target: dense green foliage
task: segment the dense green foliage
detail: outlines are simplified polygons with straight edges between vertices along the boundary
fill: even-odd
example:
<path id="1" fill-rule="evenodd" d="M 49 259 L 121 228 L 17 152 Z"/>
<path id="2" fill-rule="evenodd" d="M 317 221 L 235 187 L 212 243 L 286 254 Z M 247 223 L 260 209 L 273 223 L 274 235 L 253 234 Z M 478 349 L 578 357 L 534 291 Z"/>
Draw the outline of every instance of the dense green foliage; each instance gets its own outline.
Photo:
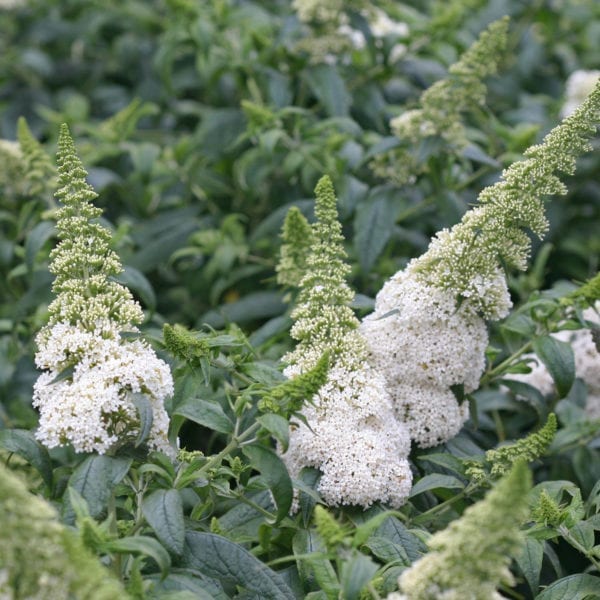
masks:
<path id="1" fill-rule="evenodd" d="M 83 564 L 65 572 L 82 598 L 107 597 L 122 586 L 132 598 L 378 599 L 395 592 L 418 599 L 443 588 L 458 594 L 483 579 L 505 597 L 547 600 L 600 598 L 600 376 L 598 289 L 600 198 L 598 137 L 587 122 L 570 121 L 540 150 L 539 144 L 565 114 L 570 73 L 600 69 L 600 5 L 592 0 L 519 2 L 515 0 L 386 1 L 182 0 L 0 0 L 0 458 L 15 474 L 1 468 L 0 595 L 25 599 L 56 580 L 34 580 L 19 558 L 33 550 L 52 575 L 63 568 L 64 552 Z M 427 252 L 422 273 L 434 273 L 458 297 L 483 275 L 491 279 L 504 267 L 514 308 L 508 316 L 488 325 L 489 343 L 478 389 L 448 383 L 461 409 L 469 405 L 470 418 L 455 438 L 402 456 L 413 475 L 410 495 L 385 491 L 390 502 L 350 507 L 319 492 L 330 461 L 297 462 L 324 466 L 293 471 L 285 457 L 299 430 L 310 431 L 315 399 L 339 364 L 349 372 L 338 388 L 351 387 L 367 360 L 358 325 L 387 279 L 427 250 L 431 237 L 454 231 L 460 260 L 443 248 Z M 173 374 L 175 392 L 164 402 L 171 426 L 155 435 L 159 398 L 142 379 L 138 390 L 115 374 L 120 411 L 109 433 L 118 437 L 124 421 L 129 434 L 105 453 L 77 453 L 77 444 L 46 448 L 38 434 L 40 412 L 34 408 L 35 357 L 58 323 L 95 331 L 98 306 L 115 326 L 103 339 L 125 366 L 131 349 Z M 111 358 L 110 353 L 88 360 L 88 347 L 61 355 L 47 377 L 48 389 L 74 389 L 83 360 L 92 369 Z M 461 559 L 478 568 L 472 546 L 477 536 L 498 542 L 499 559 L 482 573 L 460 572 Z M 114 573 L 105 593 L 93 587 L 104 575 L 100 561 Z M 284 377 L 282 358 L 303 363 L 291 379 Z M 334 323 L 341 339 L 323 335 L 319 323 Z M 452 564 L 445 579 L 422 574 Z M 352 441 L 331 452 L 334 458 L 354 449 Z M 375 380 L 365 375 L 360 385 L 373 392 Z M 452 541 L 457 531 L 465 541 L 458 552 Z M 354 453 L 375 445 L 361 438 Z M 364 424 L 374 428 L 375 414 L 366 414 Z M 580 137 L 591 136 L 589 153 Z M 475 315 L 483 324 L 484 302 Z"/>

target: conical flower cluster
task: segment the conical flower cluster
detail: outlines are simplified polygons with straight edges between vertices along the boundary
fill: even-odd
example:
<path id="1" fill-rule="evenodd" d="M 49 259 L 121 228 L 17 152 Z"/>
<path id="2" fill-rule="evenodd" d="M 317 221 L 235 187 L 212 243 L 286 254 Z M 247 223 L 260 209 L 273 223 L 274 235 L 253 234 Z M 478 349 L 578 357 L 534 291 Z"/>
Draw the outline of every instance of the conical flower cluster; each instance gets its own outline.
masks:
<path id="1" fill-rule="evenodd" d="M 151 447 L 171 452 L 167 440 L 168 418 L 162 401 L 173 392 L 173 382 L 169 368 L 143 340 L 122 340 L 121 332 L 137 332 L 136 326 L 143 318 L 142 310 L 126 288 L 111 278 L 122 270 L 119 258 L 110 247 L 110 232 L 96 221 L 102 211 L 91 204 L 97 195 L 85 181 L 86 173 L 77 155 L 67 127 L 62 127 L 58 149 L 58 173 L 59 189 L 56 195 L 62 204 L 57 214 L 60 243 L 52 252 L 50 269 L 55 275 L 53 291 L 58 295 L 49 308 L 49 323 L 38 333 L 36 363 L 43 372 L 35 383 L 33 403 L 40 411 L 40 421 L 37 438 L 49 448 L 70 443 L 77 452 L 103 452 L 137 435 L 140 425 L 136 401 L 149 402 L 152 408 L 153 419 L 148 442 Z"/>
<path id="2" fill-rule="evenodd" d="M 526 150 L 526 158 L 505 170 L 500 181 L 481 192 L 478 206 L 466 213 L 461 222 L 449 230 L 444 229 L 435 236 L 425 254 L 411 261 L 405 269 L 392 277 L 378 294 L 374 313 L 363 321 L 361 331 L 367 340 L 373 365 L 386 376 L 388 391 L 393 398 L 397 417 L 406 423 L 415 442 L 424 447 L 436 445 L 454 436 L 468 418 L 468 408 L 456 398 L 476 388 L 485 365 L 484 354 L 488 339 L 485 321 L 499 319 L 507 315 L 511 305 L 504 268 L 525 269 L 529 257 L 531 241 L 526 231 L 542 237 L 547 228 L 542 197 L 548 194 L 564 194 L 566 190 L 556 173 L 573 174 L 577 156 L 590 148 L 586 137 L 594 132 L 600 111 L 600 84 L 594 91 L 575 113 L 548 134 L 542 143 Z"/>
<path id="3" fill-rule="evenodd" d="M 401 574 L 399 583 L 402 594 L 388 595 L 388 600 L 489 600 L 503 598 L 496 590 L 500 584 L 512 585 L 514 581 L 509 569 L 511 558 L 516 556 L 523 543 L 523 537 L 520 528 L 528 513 L 528 493 L 531 487 L 531 475 L 523 462 L 516 464 L 509 474 L 499 481 L 483 500 L 468 508 L 460 519 L 455 520 L 445 529 L 433 535 L 427 543 L 431 551 Z"/>
<path id="4" fill-rule="evenodd" d="M 302 468 L 308 466 L 320 469 L 322 474 L 318 490 L 329 505 L 350 504 L 368 506 L 378 500 L 397 507 L 404 502 L 410 490 L 412 478 L 407 459 L 410 444 L 406 429 L 395 419 L 383 377 L 367 363 L 367 347 L 358 330 L 359 324 L 349 305 L 354 295 L 345 280 L 349 268 L 344 261 L 343 238 L 337 217 L 336 200 L 330 179 L 324 176 L 316 187 L 316 223 L 313 228 L 313 245 L 306 259 L 306 271 L 301 281 L 297 305 L 291 316 L 295 321 L 291 334 L 300 343 L 283 360 L 289 364 L 284 372 L 290 378 L 296 377 L 313 368 L 325 353 L 329 354 L 330 367 L 326 382 L 312 398 L 306 398 L 303 413 L 309 426 L 302 423 L 291 425 L 289 450 L 282 456 L 293 476 L 297 475 Z"/>

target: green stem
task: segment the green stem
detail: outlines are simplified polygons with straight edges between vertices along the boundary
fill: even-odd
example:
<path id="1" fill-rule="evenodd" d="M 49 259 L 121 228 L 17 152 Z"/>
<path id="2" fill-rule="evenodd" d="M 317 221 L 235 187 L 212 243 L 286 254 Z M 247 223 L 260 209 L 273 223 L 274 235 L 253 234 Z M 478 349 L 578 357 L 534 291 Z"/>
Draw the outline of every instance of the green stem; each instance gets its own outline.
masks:
<path id="1" fill-rule="evenodd" d="M 480 483 L 471 482 L 462 490 L 458 494 L 418 515 L 412 520 L 413 523 L 418 524 L 430 521 L 432 517 L 440 513 L 444 512 L 456 502 L 467 496 L 480 487 Z"/>
<path id="2" fill-rule="evenodd" d="M 277 558 L 265 563 L 269 567 L 289 562 L 294 562 L 298 560 L 302 560 L 313 561 L 319 559 L 325 559 L 329 558 L 327 554 L 320 552 L 313 552 L 306 554 L 299 554 L 292 556 L 288 556 Z"/>
<path id="3" fill-rule="evenodd" d="M 481 379 L 480 386 L 481 387 L 488 383 L 499 373 L 508 367 L 523 354 L 531 350 L 532 346 L 532 342 L 530 341 L 523 345 L 514 353 L 495 367 L 487 371 Z"/>
<path id="4" fill-rule="evenodd" d="M 197 471 L 197 477 L 222 462 L 223 458 L 242 445 L 242 443 L 255 434 L 261 427 L 260 423 L 254 423 L 254 424 L 238 436 L 235 436 L 222 451 L 212 457 Z"/>
<path id="5" fill-rule="evenodd" d="M 571 535 L 568 529 L 564 525 L 558 526 L 558 530 L 562 537 L 571 545 L 580 552 L 586 556 L 598 571 L 600 571 L 600 562 L 583 546 L 574 538 Z"/>

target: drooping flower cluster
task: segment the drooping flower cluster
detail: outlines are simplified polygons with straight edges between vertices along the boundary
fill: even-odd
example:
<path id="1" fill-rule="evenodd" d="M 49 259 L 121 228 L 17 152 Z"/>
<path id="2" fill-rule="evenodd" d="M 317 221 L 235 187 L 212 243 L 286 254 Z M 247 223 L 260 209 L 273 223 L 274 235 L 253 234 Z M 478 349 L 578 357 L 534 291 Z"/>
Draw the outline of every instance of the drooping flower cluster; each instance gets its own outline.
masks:
<path id="1" fill-rule="evenodd" d="M 2 540 L 0 547 L 0 598 L 6 600 L 21 599 L 42 600 L 72 598 L 93 598 L 97 600 L 110 600 L 129 597 L 122 586 L 100 562 L 87 551 L 74 533 L 63 526 L 51 505 L 29 492 L 22 481 L 0 462 L 0 528 Z"/>
<path id="2" fill-rule="evenodd" d="M 507 43 L 508 18 L 504 18 L 492 23 L 449 70 L 449 77 L 435 83 L 422 94 L 418 108 L 404 112 L 389 123 L 393 132 L 403 145 L 377 158 L 370 164 L 377 174 L 402 184 L 411 181 L 423 170 L 424 165 L 419 165 L 407 149 L 408 144 L 413 146 L 428 138 L 435 136 L 442 138 L 448 146 L 460 151 L 467 143 L 466 131 L 461 117 L 464 113 L 484 103 L 486 93 L 485 78 L 496 73 Z"/>
<path id="3" fill-rule="evenodd" d="M 594 329 L 563 330 L 551 335 L 558 340 L 570 343 L 574 354 L 576 376 L 584 381 L 587 388 L 586 413 L 590 419 L 600 419 L 600 353 L 593 332 L 600 330 L 600 301 L 595 308 L 589 308 L 583 312 L 583 318 L 591 324 Z M 544 395 L 549 395 L 555 391 L 554 380 L 541 360 L 534 354 L 528 354 L 522 357 L 530 364 L 531 372 L 522 374 L 509 374 L 507 378 L 527 383 L 538 389 Z"/>
<path id="4" fill-rule="evenodd" d="M 288 364 L 283 374 L 292 378 L 313 369 L 325 352 L 329 355 L 330 366 L 326 382 L 312 398 L 306 398 L 303 413 L 310 427 L 301 423 L 291 426 L 289 450 L 282 456 L 293 476 L 306 466 L 318 468 L 322 473 L 318 490 L 329 505 L 350 504 L 368 506 L 376 501 L 386 502 L 393 506 L 400 506 L 409 494 L 412 478 L 407 458 L 410 442 L 404 426 L 395 419 L 383 376 L 367 363 L 367 348 L 358 330 L 358 322 L 349 305 L 354 295 L 344 280 L 349 268 L 344 261 L 345 255 L 342 245 L 341 227 L 337 219 L 336 199 L 330 179 L 324 176 L 316 187 L 316 223 L 313 229 L 313 246 L 306 260 L 306 272 L 301 281 L 297 305 L 291 316 L 295 321 L 291 334 L 300 343 L 284 359 Z"/>
<path id="5" fill-rule="evenodd" d="M 505 169 L 501 181 L 481 191 L 478 206 L 466 213 L 461 222 L 450 230 L 444 229 L 435 236 L 425 254 L 411 261 L 403 272 L 397 273 L 378 294 L 374 313 L 364 320 L 361 330 L 368 342 L 374 367 L 386 374 L 389 392 L 394 400 L 397 417 L 407 422 L 414 440 L 421 446 L 430 446 L 453 437 L 468 416 L 467 406 L 459 405 L 453 393 L 474 390 L 484 367 L 483 352 L 487 343 L 485 320 L 500 319 L 508 313 L 511 303 L 503 267 L 526 268 L 531 242 L 524 228 L 541 237 L 548 228 L 541 196 L 548 194 L 562 194 L 567 191 L 555 172 L 574 173 L 576 156 L 589 148 L 586 137 L 594 131 L 600 109 L 600 84 L 578 110 L 547 135 L 542 144 L 528 148 L 525 159 Z"/>
<path id="6" fill-rule="evenodd" d="M 144 315 L 126 288 L 111 278 L 122 270 L 119 258 L 110 248 L 110 232 L 95 220 L 102 212 L 90 203 L 97 196 L 85 180 L 86 173 L 77 155 L 67 127 L 62 127 L 58 148 L 58 171 L 59 189 L 56 196 L 63 203 L 57 214 L 57 228 L 61 241 L 52 252 L 50 269 L 55 275 L 53 291 L 58 295 L 49 308 L 49 323 L 37 335 L 36 365 L 43 370 L 34 387 L 33 405 L 40 410 L 40 424 L 36 435 L 48 448 L 70 443 L 77 452 L 106 452 L 114 446 L 136 436 L 140 427 L 137 400 L 150 404 L 153 416 L 148 442 L 151 447 L 171 453 L 167 440 L 168 418 L 162 401 L 173 392 L 173 382 L 169 368 L 144 341 L 137 339 L 130 341 L 122 338 L 121 332 L 135 333 Z"/>
<path id="7" fill-rule="evenodd" d="M 503 598 L 496 590 L 500 584 L 511 585 L 515 583 L 509 568 L 511 558 L 517 554 L 523 543 L 520 527 L 528 513 L 528 493 L 531 487 L 531 475 L 525 464 L 520 462 L 502 479 L 495 486 L 483 500 L 468 508 L 461 518 L 454 521 L 445 529 L 434 534 L 428 541 L 429 552 L 400 575 L 399 584 L 402 594 L 390 594 L 387 600 L 491 600 Z"/>
<path id="8" fill-rule="evenodd" d="M 425 447 L 436 445 L 455 436 L 469 416 L 468 403 L 459 404 L 453 390 L 454 386 L 463 386 L 464 393 L 477 389 L 480 375 L 485 366 L 484 355 L 488 340 L 486 324 L 467 304 L 457 307 L 455 297 L 451 292 L 425 284 L 407 272 L 400 272 L 387 282 L 377 296 L 376 311 L 363 320 L 361 332 L 369 343 L 371 361 L 385 377 L 388 391 L 393 401 L 397 417 L 407 425 L 412 440 Z"/>

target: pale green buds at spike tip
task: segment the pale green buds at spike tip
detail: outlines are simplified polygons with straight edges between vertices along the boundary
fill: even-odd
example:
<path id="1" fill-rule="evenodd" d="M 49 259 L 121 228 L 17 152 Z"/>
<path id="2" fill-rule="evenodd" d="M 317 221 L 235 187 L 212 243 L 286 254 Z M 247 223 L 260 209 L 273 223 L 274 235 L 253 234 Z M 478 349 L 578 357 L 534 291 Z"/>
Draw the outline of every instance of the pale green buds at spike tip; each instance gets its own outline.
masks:
<path id="1" fill-rule="evenodd" d="M 50 316 L 49 327 L 58 322 L 76 324 L 92 332 L 99 322 L 111 321 L 126 330 L 143 320 L 143 313 L 127 288 L 109 278 L 123 271 L 118 255 L 110 248 L 111 232 L 96 221 L 103 211 L 90 203 L 98 196 L 85 180 L 87 173 L 77 155 L 67 125 L 62 125 L 60 134 L 57 155 L 59 188 L 56 194 L 62 205 L 57 212 L 57 229 L 61 241 L 52 252 L 50 270 L 55 276 L 53 290 L 58 296 L 49 308 Z"/>
<path id="2" fill-rule="evenodd" d="M 564 194 L 567 190 L 555 173 L 574 174 L 576 157 L 591 148 L 587 138 L 595 131 L 600 115 L 600 83 L 579 108 L 546 136 L 541 144 L 529 148 L 525 153 L 526 159 L 516 163 L 505 170 L 499 182 L 483 190 L 479 197 L 480 205 L 467 212 L 460 223 L 451 229 L 439 232 L 424 255 L 410 263 L 407 269 L 429 284 L 452 292 L 466 301 L 490 320 L 505 316 L 510 305 L 506 301 L 506 285 L 501 274 L 502 265 L 524 270 L 529 257 L 531 242 L 524 230 L 528 229 L 541 238 L 548 227 L 541 197 L 550 194 Z"/>
<path id="3" fill-rule="evenodd" d="M 392 180 L 401 185 L 415 181 L 417 175 L 427 169 L 426 165 L 419 163 L 408 149 L 410 145 L 415 146 L 427 138 L 436 137 L 442 138 L 451 152 L 461 151 L 468 141 L 462 115 L 479 107 L 485 103 L 486 86 L 482 80 L 497 72 L 499 63 L 504 56 L 507 43 L 509 18 L 506 17 L 492 23 L 449 69 L 448 77 L 435 83 L 422 94 L 417 107 L 404 112 L 390 121 L 391 132 L 403 143 L 400 147 L 376 156 L 370 165 L 377 175 Z"/>
<path id="4" fill-rule="evenodd" d="M 445 529 L 433 535 L 428 542 L 431 551 L 415 563 L 400 576 L 399 584 L 406 600 L 490 600 L 501 597 L 495 591 L 500 584 L 513 585 L 513 578 L 508 568 L 512 557 L 518 554 L 523 542 L 520 526 L 528 515 L 528 493 L 531 487 L 531 475 L 525 464 L 520 462 L 479 502 L 467 509 L 462 517 L 453 522 Z"/>
<path id="5" fill-rule="evenodd" d="M 330 351 L 333 357 L 361 352 L 363 344 L 347 334 L 358 327 L 358 322 L 349 305 L 354 295 L 345 280 L 350 268 L 345 262 L 346 254 L 342 244 L 344 240 L 338 219 L 335 194 L 330 178 L 326 176 L 321 178 L 315 189 L 315 213 L 317 220 L 313 227 L 313 245 L 306 259 L 305 272 L 300 282 L 300 291 L 292 317 L 295 321 L 290 334 L 301 343 L 284 360 L 291 364 L 302 362 L 302 368 L 313 367 L 325 351 Z M 314 359 L 305 361 L 309 355 Z"/>
<path id="6" fill-rule="evenodd" d="M 0 545 L 0 598 L 41 600 L 71 598 L 86 598 L 97 600 L 125 599 L 129 597 L 121 585 L 101 563 L 87 551 L 76 535 L 61 524 L 55 511 L 48 503 L 28 492 L 23 482 L 0 463 L 0 529 L 2 541 Z"/>
<path id="7" fill-rule="evenodd" d="M 32 134 L 24 117 L 20 117 L 17 124 L 17 136 L 23 155 L 27 193 L 32 196 L 45 195 L 49 195 L 54 192 L 56 170 L 49 157 L 41 145 Z"/>
<path id="8" fill-rule="evenodd" d="M 297 207 L 293 206 L 288 211 L 283 226 L 281 235 L 283 242 L 280 252 L 280 258 L 276 268 L 278 284 L 283 286 L 298 287 L 300 281 L 306 270 L 306 260 L 313 241 L 312 228 L 304 216 Z"/>
<path id="9" fill-rule="evenodd" d="M 470 107 L 482 104 L 485 98 L 486 88 L 482 81 L 485 77 L 496 73 L 499 61 L 503 56 L 506 45 L 509 18 L 506 17 L 493 23 L 480 35 L 478 39 L 449 70 L 449 77 L 434 84 L 423 93 L 420 103 L 420 108 L 407 112 L 391 121 L 391 128 L 400 140 L 406 140 L 414 143 L 428 136 L 439 135 L 449 141 L 460 145 L 466 143 L 464 128 L 461 122 L 461 113 Z"/>

